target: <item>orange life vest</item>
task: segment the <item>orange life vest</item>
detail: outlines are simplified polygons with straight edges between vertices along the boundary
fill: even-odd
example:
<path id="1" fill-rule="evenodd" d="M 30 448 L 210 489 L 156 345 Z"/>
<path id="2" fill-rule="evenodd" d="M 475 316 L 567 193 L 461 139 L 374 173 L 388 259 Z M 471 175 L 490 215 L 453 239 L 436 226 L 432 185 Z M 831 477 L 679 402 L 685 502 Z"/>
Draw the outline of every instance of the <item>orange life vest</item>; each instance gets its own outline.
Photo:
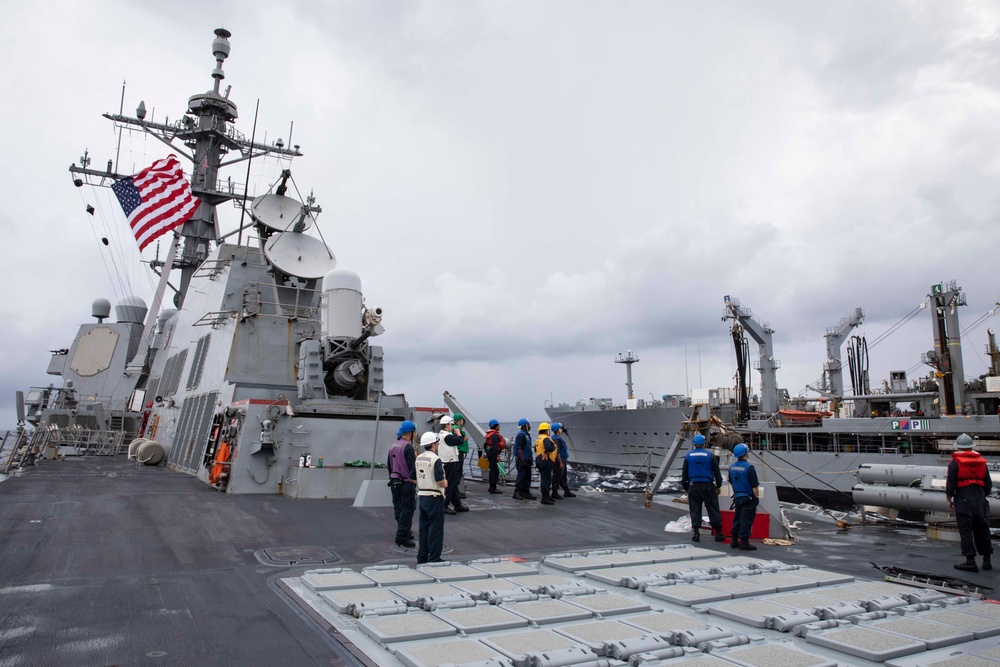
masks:
<path id="1" fill-rule="evenodd" d="M 959 488 L 971 485 L 975 485 L 984 486 L 984 478 L 987 471 L 986 462 L 978 452 L 966 450 L 952 452 L 952 458 L 958 463 L 958 479 L 957 484 Z"/>
<path id="2" fill-rule="evenodd" d="M 216 484 L 220 482 L 223 474 L 226 470 L 227 466 L 223 464 L 228 462 L 231 456 L 231 450 L 227 442 L 223 441 L 219 446 L 215 459 L 215 462 L 210 471 L 209 480 L 210 484 Z"/>

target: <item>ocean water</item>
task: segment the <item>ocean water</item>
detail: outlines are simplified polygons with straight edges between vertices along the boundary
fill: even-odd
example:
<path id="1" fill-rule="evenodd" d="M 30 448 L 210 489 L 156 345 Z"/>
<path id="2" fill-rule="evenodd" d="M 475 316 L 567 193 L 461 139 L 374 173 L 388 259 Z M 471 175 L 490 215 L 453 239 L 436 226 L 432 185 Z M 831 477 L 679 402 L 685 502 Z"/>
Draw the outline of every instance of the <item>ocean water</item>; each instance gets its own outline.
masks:
<path id="1" fill-rule="evenodd" d="M 575 470 L 571 459 L 568 471 L 568 484 L 573 490 L 585 485 L 611 492 L 644 492 L 646 483 L 629 472 L 622 471 L 616 474 L 604 474 L 592 471 Z M 512 483 L 516 475 L 513 462 L 512 443 L 519 429 L 516 421 L 512 422 L 500 422 L 499 430 L 509 444 L 504 454 L 505 459 L 501 459 L 508 471 L 506 478 L 509 485 Z M 530 434 L 532 444 L 538 436 L 537 427 L 542 421 L 548 421 L 547 417 L 533 420 L 529 417 L 531 428 Z M 677 492 L 680 488 L 678 478 L 675 485 L 670 479 L 660 487 L 660 492 Z M 533 486 L 537 487 L 538 477 L 537 472 L 533 470 Z M 488 421 L 480 424 L 485 431 L 488 427 Z"/>

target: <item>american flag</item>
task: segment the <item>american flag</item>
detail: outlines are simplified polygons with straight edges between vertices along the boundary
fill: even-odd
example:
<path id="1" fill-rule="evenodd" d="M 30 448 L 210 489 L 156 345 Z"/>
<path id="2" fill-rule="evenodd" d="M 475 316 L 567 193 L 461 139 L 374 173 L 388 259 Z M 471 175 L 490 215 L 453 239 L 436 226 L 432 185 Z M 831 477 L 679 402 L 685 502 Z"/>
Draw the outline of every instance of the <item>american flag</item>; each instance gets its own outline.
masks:
<path id="1" fill-rule="evenodd" d="M 191 218 L 200 204 L 200 200 L 193 196 L 188 182 L 185 178 L 180 164 L 173 154 L 155 162 L 149 167 L 134 175 L 117 181 L 111 187 L 120 202 L 141 250 L 161 235 L 176 228 Z"/>

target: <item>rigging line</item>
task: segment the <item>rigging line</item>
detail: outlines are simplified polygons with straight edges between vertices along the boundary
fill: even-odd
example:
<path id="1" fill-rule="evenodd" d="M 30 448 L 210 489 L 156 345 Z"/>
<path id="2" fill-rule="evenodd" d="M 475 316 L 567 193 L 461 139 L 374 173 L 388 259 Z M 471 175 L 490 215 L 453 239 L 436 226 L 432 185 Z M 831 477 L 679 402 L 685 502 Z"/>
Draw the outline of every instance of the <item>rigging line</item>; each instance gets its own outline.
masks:
<path id="1" fill-rule="evenodd" d="M 251 140 L 251 147 L 248 153 L 247 166 L 247 170 L 244 188 L 244 199 L 241 206 L 241 214 L 239 226 L 240 231 L 238 237 L 237 245 L 242 245 L 242 232 L 246 209 L 246 197 L 248 193 L 249 183 L 251 171 L 251 165 L 253 154 L 253 144 L 255 140 L 255 136 L 259 109 L 259 97 L 256 105 Z"/>
<path id="2" fill-rule="evenodd" d="M 103 252 L 99 252 L 111 285 L 112 291 L 115 295 L 116 299 L 120 301 L 118 297 L 113 275 L 105 257 Z M 100 238 L 99 236 L 93 220 L 91 219 L 89 222 L 90 227 L 95 239 L 100 246 Z M 83 196 L 83 192 L 79 192 L 81 200 L 85 205 L 87 203 Z M 87 215 L 91 218 L 94 216 Z"/>
<path id="3" fill-rule="evenodd" d="M 918 306 L 911 311 L 887 330 L 874 339 L 874 341 L 868 345 L 869 349 L 878 344 L 911 320 L 923 309 L 919 306 Z"/>
<path id="4" fill-rule="evenodd" d="M 105 233 L 109 239 L 114 239 L 110 251 L 117 254 L 118 259 L 121 263 L 123 271 L 123 277 L 129 292 L 133 291 L 133 282 L 130 274 L 128 270 L 129 264 L 126 259 L 124 249 L 121 242 L 120 224 L 118 224 L 118 218 L 112 213 L 110 217 L 113 224 L 109 224 L 105 218 Z M 116 196 L 114 202 L 111 198 L 115 196 L 108 188 L 104 194 L 108 201 L 109 210 L 113 211 L 116 204 Z"/>
<path id="5" fill-rule="evenodd" d="M 116 295 L 116 298 L 120 301 L 124 294 L 126 294 L 126 286 L 123 282 L 121 273 L 116 264 L 113 249 L 110 248 L 110 239 L 107 247 L 109 248 L 108 252 L 115 270 L 112 279 L 118 278 L 116 284 L 113 284 L 112 288 Z M 100 213 L 101 222 L 104 229 L 104 238 L 99 240 L 102 245 L 107 233 L 108 226 L 107 221 L 108 216 L 100 194 L 95 197 L 96 208 Z M 102 250 L 102 256 L 106 253 Z M 95 235 L 97 233 L 95 228 Z"/>
<path id="6" fill-rule="evenodd" d="M 797 466 L 793 463 L 783 458 L 775 452 L 771 450 L 765 450 L 783 463 L 791 466 L 801 473 L 826 486 L 832 490 L 845 496 L 850 497 L 853 502 L 853 497 L 849 494 L 838 489 L 831 484 L 824 482 L 813 474 Z M 856 461 L 860 458 L 861 454 L 859 453 L 855 460 Z M 797 490 L 802 491 L 793 485 L 792 485 Z M 791 483 L 787 479 L 784 481 Z M 759 454 L 757 458 L 761 458 Z"/>
<path id="7" fill-rule="evenodd" d="M 832 518 L 836 519 L 830 511 L 824 507 L 805 491 L 791 483 L 789 479 L 765 462 L 761 456 L 759 451 L 751 450 L 764 467 L 774 471 L 787 485 L 803 495 L 814 505 L 820 508 L 826 514 Z M 846 493 L 838 490 L 831 486 L 837 492 L 849 497 L 854 505 L 853 497 Z M 784 463 L 789 463 L 780 457 L 776 457 Z M 774 455 L 774 452 L 768 451 L 768 453 Z M 816 480 L 822 483 L 822 480 Z"/>
<path id="8" fill-rule="evenodd" d="M 991 318 L 995 316 L 995 313 L 990 313 L 988 312 L 970 325 L 960 333 L 960 336 L 965 336 L 973 332 L 989 321 Z"/>

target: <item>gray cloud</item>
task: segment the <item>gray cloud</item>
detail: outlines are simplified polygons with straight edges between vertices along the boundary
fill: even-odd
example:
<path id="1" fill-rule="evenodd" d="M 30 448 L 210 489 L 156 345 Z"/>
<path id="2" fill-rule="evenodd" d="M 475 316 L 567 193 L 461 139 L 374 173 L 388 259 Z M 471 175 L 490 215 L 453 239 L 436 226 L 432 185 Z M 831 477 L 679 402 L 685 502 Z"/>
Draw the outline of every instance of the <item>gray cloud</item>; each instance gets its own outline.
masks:
<path id="1" fill-rule="evenodd" d="M 624 395 L 624 372 L 610 361 L 618 351 L 637 350 L 637 395 L 679 393 L 699 384 L 729 385 L 733 372 L 727 324 L 721 321 L 723 295 L 735 295 L 775 327 L 780 384 L 796 392 L 820 375 L 824 330 L 859 305 L 869 314 L 862 332 L 874 338 L 915 307 L 936 282 L 956 278 L 969 294 L 966 322 L 980 318 L 1000 296 L 992 266 L 998 217 L 997 36 L 1000 15 L 990 3 L 805 5 L 785 2 L 697 6 L 672 3 L 442 2 L 235 3 L 128 6 L 106 2 L 10 7 L 0 34 L 0 52 L 8 64 L 31 60 L 32 67 L 0 67 L 0 84 L 18 104 L 2 105 L 0 122 L 17 129 L 0 161 L 0 178 L 15 185 L 0 220 L 8 246 L 18 250 L 0 269 L 7 296 L 3 306 L 0 412 L 12 388 L 47 383 L 45 350 L 68 345 L 94 298 L 150 293 L 149 284 L 107 191 L 71 188 L 65 167 L 88 147 L 96 166 L 113 156 L 117 138 L 99 112 L 117 110 L 124 78 L 127 113 L 142 98 L 158 119 L 179 117 L 188 96 L 211 86 L 211 29 L 223 24 L 234 33 L 226 77 L 248 135 L 257 97 L 261 100 L 258 137 L 288 139 L 289 121 L 306 157 L 291 166 L 303 196 L 314 188 L 325 211 L 319 221 L 342 266 L 360 272 L 368 302 L 385 308 L 388 386 L 418 404 L 440 404 L 440 391 L 451 389 L 476 413 L 537 418 L 544 400 Z M 873 351 L 872 376 L 912 367 L 931 342 L 926 312 Z M 163 154 L 159 143 L 126 133 L 121 163 L 138 169 Z M 266 190 L 281 165 L 262 160 L 252 171 L 251 189 Z M 221 210 L 225 229 L 235 227 L 238 211 Z M 982 328 L 965 341 L 969 350 L 983 346 Z M 967 351 L 971 376 L 982 363 Z"/>

